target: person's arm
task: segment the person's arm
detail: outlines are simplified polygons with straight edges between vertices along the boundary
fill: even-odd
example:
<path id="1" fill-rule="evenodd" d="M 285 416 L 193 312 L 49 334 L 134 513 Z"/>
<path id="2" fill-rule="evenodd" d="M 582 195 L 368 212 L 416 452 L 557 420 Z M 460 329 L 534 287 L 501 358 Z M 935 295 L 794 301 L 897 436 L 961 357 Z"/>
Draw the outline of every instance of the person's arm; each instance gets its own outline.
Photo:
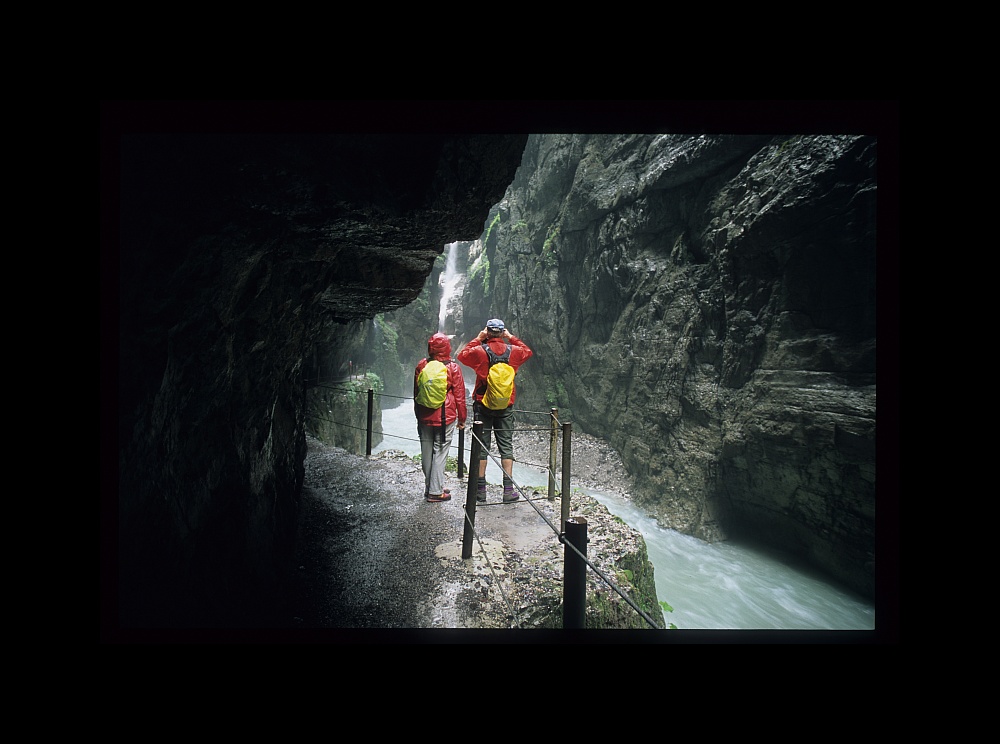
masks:
<path id="1" fill-rule="evenodd" d="M 460 363 L 473 369 L 478 373 L 478 366 L 481 362 L 481 357 L 484 353 L 481 349 L 481 341 L 485 336 L 485 331 L 481 331 L 478 335 L 466 344 L 459 352 L 456 357 Z"/>
<path id="2" fill-rule="evenodd" d="M 419 390 L 418 385 L 419 374 L 421 370 L 425 365 L 427 360 L 423 359 L 417 364 L 414 372 L 413 383 L 414 413 L 415 416 L 419 417 L 418 406 L 415 399 Z"/>
<path id="3" fill-rule="evenodd" d="M 453 365 L 451 371 L 452 387 L 456 402 L 457 422 L 458 428 L 464 428 L 467 415 L 466 394 L 464 378 L 458 365 Z"/>
<path id="4" fill-rule="evenodd" d="M 488 372 L 489 366 L 489 359 L 482 346 L 482 340 L 486 338 L 486 333 L 485 329 L 462 348 L 457 357 L 460 362 L 474 371 L 476 376 L 476 380 L 472 396 L 477 400 L 481 398 L 481 394 L 476 392 Z"/>
<path id="5" fill-rule="evenodd" d="M 416 365 L 414 372 L 413 379 L 413 396 L 415 397 L 418 392 L 418 380 L 420 371 L 423 366 L 423 360 Z"/>

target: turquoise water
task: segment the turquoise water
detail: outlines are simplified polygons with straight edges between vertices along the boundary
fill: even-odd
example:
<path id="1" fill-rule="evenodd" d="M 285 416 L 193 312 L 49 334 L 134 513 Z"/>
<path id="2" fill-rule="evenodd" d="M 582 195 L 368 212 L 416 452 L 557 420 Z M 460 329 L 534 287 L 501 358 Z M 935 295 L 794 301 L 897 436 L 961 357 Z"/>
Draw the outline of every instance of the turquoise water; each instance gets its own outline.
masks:
<path id="1" fill-rule="evenodd" d="M 592 493 L 595 498 L 643 535 L 654 570 L 658 598 L 673 607 L 673 612 L 663 612 L 667 622 L 686 629 L 763 630 L 875 630 L 875 609 L 872 603 L 805 568 L 798 566 L 789 558 L 731 542 L 711 543 L 661 527 L 632 504 L 610 495 Z"/>
<path id="2" fill-rule="evenodd" d="M 784 556 L 731 542 L 709 543 L 662 527 L 633 504 L 613 495 L 587 490 L 589 494 L 643 535 L 654 571 L 658 599 L 672 607 L 674 611 L 662 613 L 666 622 L 684 630 L 774 630 L 875 631 L 875 607 L 872 603 L 835 584 Z M 411 403 L 407 402 L 396 408 L 382 411 L 385 440 L 374 450 L 399 449 L 411 455 L 420 453 Z M 547 486 L 547 476 L 543 471 L 515 463 L 514 480 L 522 486 Z M 489 482 L 500 483 L 500 468 L 490 460 L 486 474 Z"/>

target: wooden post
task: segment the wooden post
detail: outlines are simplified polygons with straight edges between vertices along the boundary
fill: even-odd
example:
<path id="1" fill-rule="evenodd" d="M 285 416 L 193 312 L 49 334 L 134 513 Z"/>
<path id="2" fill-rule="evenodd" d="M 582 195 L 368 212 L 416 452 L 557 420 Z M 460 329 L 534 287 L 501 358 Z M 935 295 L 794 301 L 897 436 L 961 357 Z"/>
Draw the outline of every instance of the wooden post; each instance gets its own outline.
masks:
<path id="1" fill-rule="evenodd" d="M 562 485 L 561 506 L 562 528 L 565 532 L 570 509 L 570 500 L 571 496 L 570 489 L 571 447 L 571 423 L 568 422 L 563 424 L 563 444 L 562 467 Z"/>
<path id="2" fill-rule="evenodd" d="M 473 436 L 470 446 L 470 469 L 467 488 L 467 493 L 465 509 L 466 517 L 462 543 L 462 559 L 471 558 L 474 539 L 474 532 L 478 478 L 478 462 L 480 455 L 483 421 L 474 421 L 473 428 Z"/>
<path id="3" fill-rule="evenodd" d="M 564 614 L 563 625 L 564 629 L 585 629 L 586 590 L 586 563 L 580 556 L 586 556 L 587 532 L 587 520 L 582 517 L 567 519 L 566 524 L 564 558 Z"/>
<path id="4" fill-rule="evenodd" d="M 557 449 L 558 435 L 557 408 L 550 408 L 550 414 L 551 418 L 550 425 L 549 477 L 548 478 L 548 496 L 549 500 L 554 500 L 556 487 L 555 478 L 555 473 L 557 465 Z"/>
<path id="5" fill-rule="evenodd" d="M 367 412 L 367 432 L 366 457 L 370 457 L 372 450 L 373 420 L 373 411 L 374 391 L 370 387 L 368 391 Z"/>

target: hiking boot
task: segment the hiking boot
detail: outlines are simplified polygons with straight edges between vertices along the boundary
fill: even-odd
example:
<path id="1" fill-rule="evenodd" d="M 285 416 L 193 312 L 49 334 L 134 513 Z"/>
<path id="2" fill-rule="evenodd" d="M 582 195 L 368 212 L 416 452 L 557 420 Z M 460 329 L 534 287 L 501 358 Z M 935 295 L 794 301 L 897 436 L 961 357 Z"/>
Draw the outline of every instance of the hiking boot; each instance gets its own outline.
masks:
<path id="1" fill-rule="evenodd" d="M 504 503 L 509 503 L 519 501 L 520 495 L 518 491 L 512 488 L 508 489 L 504 489 L 503 500 Z"/>
<path id="2" fill-rule="evenodd" d="M 485 503 L 487 500 L 487 491 L 485 487 L 477 487 L 477 502 L 481 503 Z"/>

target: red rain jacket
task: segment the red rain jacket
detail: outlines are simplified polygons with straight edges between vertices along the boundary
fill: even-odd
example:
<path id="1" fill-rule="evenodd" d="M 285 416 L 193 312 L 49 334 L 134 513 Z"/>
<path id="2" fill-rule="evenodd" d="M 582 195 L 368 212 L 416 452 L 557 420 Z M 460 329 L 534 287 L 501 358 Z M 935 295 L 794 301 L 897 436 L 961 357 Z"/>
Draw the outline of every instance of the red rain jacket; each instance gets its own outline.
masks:
<path id="1" fill-rule="evenodd" d="M 489 358 L 480 341 L 478 335 L 467 343 L 457 356 L 458 361 L 476 371 L 476 381 L 472 397 L 477 401 L 481 401 L 486 388 L 486 379 L 489 369 Z M 506 341 L 502 338 L 486 339 L 494 353 L 500 355 L 504 353 L 508 340 L 511 345 L 511 353 L 509 363 L 515 370 L 532 356 L 533 352 L 526 344 L 512 334 Z M 511 396 L 510 405 L 514 404 L 516 397 L 516 382 Z"/>
<path id="2" fill-rule="evenodd" d="M 445 364 L 448 369 L 449 379 L 449 388 L 445 401 L 445 423 L 450 424 L 455 421 L 465 424 L 467 413 L 465 384 L 460 367 L 446 354 L 434 357 Z M 414 402 L 414 412 L 419 424 L 441 427 L 442 422 L 440 409 L 428 408 Z M 424 358 L 417 364 L 414 374 L 413 394 L 415 398 L 418 391 L 417 380 L 421 371 L 428 362 L 429 358 Z"/>

